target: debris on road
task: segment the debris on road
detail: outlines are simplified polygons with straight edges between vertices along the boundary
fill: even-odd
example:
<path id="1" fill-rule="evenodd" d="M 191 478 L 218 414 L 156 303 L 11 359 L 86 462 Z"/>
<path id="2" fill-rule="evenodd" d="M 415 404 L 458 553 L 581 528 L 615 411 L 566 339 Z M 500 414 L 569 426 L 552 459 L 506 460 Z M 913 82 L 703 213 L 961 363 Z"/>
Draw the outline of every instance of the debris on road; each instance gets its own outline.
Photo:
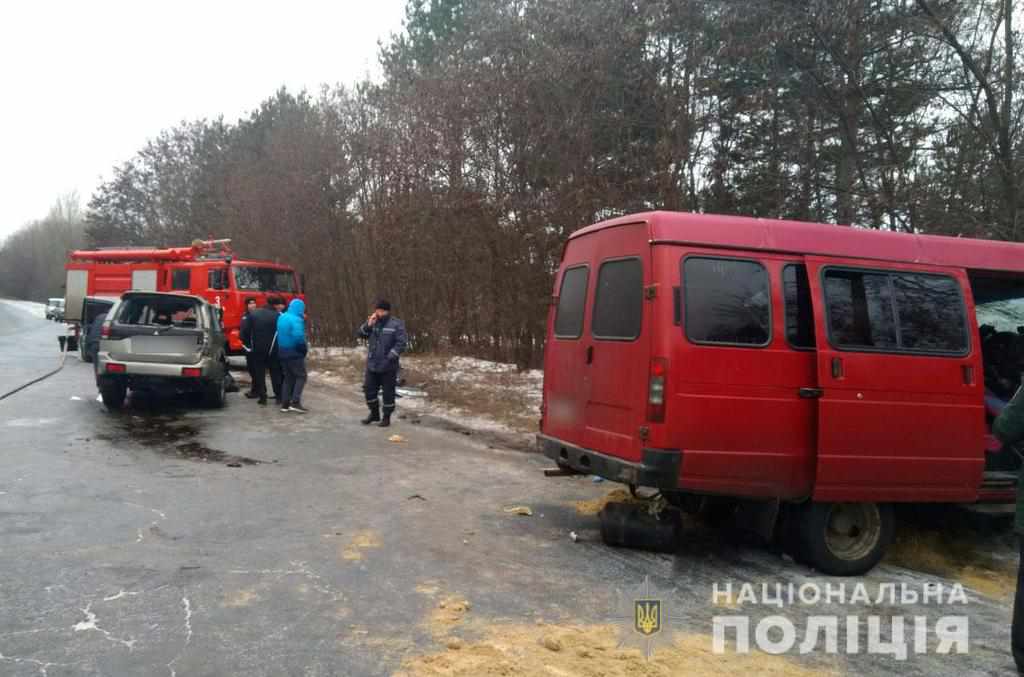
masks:
<path id="1" fill-rule="evenodd" d="M 512 506 L 504 509 L 505 513 L 518 515 L 525 516 L 533 516 L 533 510 L 527 506 Z"/>
<path id="2" fill-rule="evenodd" d="M 571 531 L 569 535 L 571 540 L 574 542 L 578 542 L 579 538 L 578 534 L 574 531 Z"/>
<path id="3" fill-rule="evenodd" d="M 406 500 L 412 500 L 416 499 L 417 500 L 426 501 L 427 499 L 423 496 L 417 493 L 418 494 L 413 494 L 409 496 L 408 496 Z"/>
<path id="4" fill-rule="evenodd" d="M 475 641 L 444 639 L 441 652 L 406 658 L 395 677 L 523 677 L 542 674 L 561 675 L 599 675 L 603 677 L 698 675 L 702 677 L 729 676 L 740 674 L 762 675 L 770 677 L 819 677 L 838 674 L 838 668 L 810 666 L 792 657 L 753 651 L 746 653 L 713 653 L 711 636 L 699 634 L 680 634 L 671 642 L 659 647 L 648 660 L 640 649 L 621 647 L 621 629 L 611 625 L 592 626 L 526 625 L 493 624 L 485 628 L 480 639 Z"/>
<path id="5" fill-rule="evenodd" d="M 588 516 L 597 515 L 608 503 L 638 503 L 643 501 L 634 497 L 626 489 L 614 489 L 605 496 L 597 499 L 575 501 L 574 506 L 578 514 Z"/>
<path id="6" fill-rule="evenodd" d="M 395 443 L 403 443 L 407 440 L 403 436 L 396 434 L 389 436 L 388 441 Z"/>
<path id="7" fill-rule="evenodd" d="M 376 532 L 369 530 L 364 530 L 355 533 L 349 543 L 343 548 L 339 548 L 341 558 L 348 561 L 357 561 L 362 560 L 364 551 L 370 549 L 381 547 L 381 542 Z"/>

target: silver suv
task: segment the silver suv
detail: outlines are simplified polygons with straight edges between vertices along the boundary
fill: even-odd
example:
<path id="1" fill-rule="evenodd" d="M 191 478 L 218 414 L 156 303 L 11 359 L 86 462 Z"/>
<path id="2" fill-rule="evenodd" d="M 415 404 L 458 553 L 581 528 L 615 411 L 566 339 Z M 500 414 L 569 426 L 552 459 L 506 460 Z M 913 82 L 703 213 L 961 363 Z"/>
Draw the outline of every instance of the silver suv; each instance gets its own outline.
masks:
<path id="1" fill-rule="evenodd" d="M 112 410 L 123 406 L 128 389 L 200 393 L 208 407 L 224 406 L 227 382 L 226 339 L 222 329 L 219 310 L 200 297 L 180 293 L 126 292 L 111 309 L 101 327 L 99 347 L 95 363 L 96 382 L 105 405 Z"/>

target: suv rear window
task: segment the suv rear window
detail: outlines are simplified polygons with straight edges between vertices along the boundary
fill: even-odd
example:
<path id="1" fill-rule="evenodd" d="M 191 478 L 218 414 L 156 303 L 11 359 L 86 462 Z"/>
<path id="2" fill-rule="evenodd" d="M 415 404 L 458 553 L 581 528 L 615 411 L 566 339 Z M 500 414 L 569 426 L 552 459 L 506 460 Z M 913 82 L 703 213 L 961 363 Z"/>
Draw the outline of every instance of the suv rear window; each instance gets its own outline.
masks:
<path id="1" fill-rule="evenodd" d="M 764 346 L 769 343 L 771 334 L 771 306 L 769 281 L 766 269 L 761 264 L 754 261 L 696 257 L 684 259 L 684 280 L 685 330 L 687 336 L 692 342 L 747 346 Z"/>
<path id="2" fill-rule="evenodd" d="M 589 271 L 586 265 L 567 269 L 563 273 L 555 319 L 554 331 L 556 338 L 578 339 L 582 334 L 583 322 Z"/>
<path id="3" fill-rule="evenodd" d="M 199 303 L 193 300 L 170 297 L 152 297 L 132 297 L 124 300 L 117 312 L 117 324 L 144 325 L 159 327 L 167 327 L 194 328 L 199 326 L 199 319 L 201 312 L 201 307 Z"/>
<path id="4" fill-rule="evenodd" d="M 597 282 L 591 331 L 595 338 L 613 340 L 633 340 L 640 336 L 643 305 L 643 268 L 640 259 L 631 258 L 606 261 L 600 267 Z"/>

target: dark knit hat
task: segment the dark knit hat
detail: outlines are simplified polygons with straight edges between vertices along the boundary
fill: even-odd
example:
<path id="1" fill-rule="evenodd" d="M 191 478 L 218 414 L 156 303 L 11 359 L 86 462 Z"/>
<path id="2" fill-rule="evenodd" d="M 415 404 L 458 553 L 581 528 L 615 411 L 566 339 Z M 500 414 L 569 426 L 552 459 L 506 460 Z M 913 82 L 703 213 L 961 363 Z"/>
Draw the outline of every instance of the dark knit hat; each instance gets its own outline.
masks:
<path id="1" fill-rule="evenodd" d="M 391 309 L 391 304 L 386 300 L 381 299 L 376 303 L 375 309 L 390 311 Z"/>

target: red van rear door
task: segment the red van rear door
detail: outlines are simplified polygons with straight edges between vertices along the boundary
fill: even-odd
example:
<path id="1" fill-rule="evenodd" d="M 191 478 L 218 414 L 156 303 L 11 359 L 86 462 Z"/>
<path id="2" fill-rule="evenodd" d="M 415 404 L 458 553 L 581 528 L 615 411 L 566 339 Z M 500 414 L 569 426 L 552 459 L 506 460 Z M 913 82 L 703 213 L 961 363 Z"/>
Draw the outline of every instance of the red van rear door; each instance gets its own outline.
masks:
<path id="1" fill-rule="evenodd" d="M 585 446 L 596 451 L 634 462 L 640 461 L 642 454 L 641 428 L 645 425 L 651 337 L 654 332 L 654 315 L 645 299 L 645 288 L 652 283 L 653 275 L 647 223 L 618 226 L 586 237 L 596 237 L 591 260 L 593 291 L 588 306 L 587 348 L 585 358 L 585 367 L 589 389 L 585 413 Z"/>
<path id="2" fill-rule="evenodd" d="M 569 240 L 555 288 L 557 296 L 545 353 L 545 434 L 574 445 L 630 461 L 641 460 L 640 429 L 644 424 L 652 315 L 643 296 L 651 278 L 648 224 L 636 223 L 601 230 Z"/>
<path id="3" fill-rule="evenodd" d="M 975 499 L 984 465 L 983 375 L 976 335 L 967 313 L 972 313 L 966 275 L 955 269 L 806 257 L 814 305 L 818 348 L 819 433 L 814 499 L 830 501 L 965 501 Z"/>

